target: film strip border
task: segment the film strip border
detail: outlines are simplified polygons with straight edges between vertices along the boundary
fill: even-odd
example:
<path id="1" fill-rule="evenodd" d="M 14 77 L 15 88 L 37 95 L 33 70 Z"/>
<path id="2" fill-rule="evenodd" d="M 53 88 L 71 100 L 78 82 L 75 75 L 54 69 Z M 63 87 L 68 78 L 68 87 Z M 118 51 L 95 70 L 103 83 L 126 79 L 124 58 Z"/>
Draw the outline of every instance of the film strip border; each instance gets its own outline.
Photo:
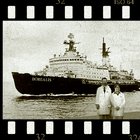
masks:
<path id="1" fill-rule="evenodd" d="M 56 120 L 52 121 L 50 120 L 46 121 L 42 120 L 34 121 L 26 121 L 22 120 L 12 121 L 5 121 L 4 119 L 4 123 L 3 130 L 5 134 L 12 135 L 22 134 L 33 135 L 39 134 L 50 135 L 58 134 L 59 135 L 73 135 L 77 134 L 84 135 L 116 135 L 114 134 L 120 135 L 124 135 L 135 134 L 139 136 L 139 139 L 137 140 L 140 140 L 140 131 L 139 127 L 140 125 L 140 121 L 131 120 L 131 121 L 124 120 L 124 121 L 117 120 L 115 121 L 111 121 L 91 120 L 72 120 L 74 121 L 68 120 Z"/>
<path id="2" fill-rule="evenodd" d="M 139 20 L 140 18 L 140 14 L 139 16 L 140 10 L 140 8 L 134 5 L 103 5 L 94 6 L 96 5 L 78 5 L 80 6 L 74 5 L 75 6 L 69 5 L 60 5 L 62 6 L 55 5 L 35 6 L 31 5 L 23 6 L 7 5 L 9 6 L 4 7 L 4 11 L 5 11 L 3 15 L 3 20 L 11 19 L 20 20 L 64 20 L 108 20 Z"/>

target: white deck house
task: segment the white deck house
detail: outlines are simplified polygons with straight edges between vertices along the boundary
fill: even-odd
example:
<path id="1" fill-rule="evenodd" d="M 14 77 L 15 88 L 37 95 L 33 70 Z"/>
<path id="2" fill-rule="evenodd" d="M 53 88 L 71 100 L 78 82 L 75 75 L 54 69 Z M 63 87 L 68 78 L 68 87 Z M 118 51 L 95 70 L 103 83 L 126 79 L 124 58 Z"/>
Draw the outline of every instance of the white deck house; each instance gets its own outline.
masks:
<path id="1" fill-rule="evenodd" d="M 50 59 L 49 58 L 50 68 L 47 69 L 46 76 L 50 76 L 67 77 L 69 73 L 70 74 L 69 76 L 73 78 L 80 78 L 96 80 L 101 80 L 102 77 L 106 77 L 109 81 L 110 79 L 109 73 L 107 69 L 108 68 L 97 68 L 97 66 L 92 64 L 92 62 L 87 60 L 87 57 L 85 56 L 80 55 L 79 52 L 76 52 L 76 47 L 74 47 L 74 44 L 78 44 L 72 40 L 73 36 L 71 33 L 68 37 L 70 38 L 69 43 L 65 41 L 64 44 L 68 44 L 69 46 L 69 48 L 66 48 L 66 50 L 63 56 L 60 56 L 60 54 L 57 58 L 55 53 L 54 56 L 54 57 Z"/>

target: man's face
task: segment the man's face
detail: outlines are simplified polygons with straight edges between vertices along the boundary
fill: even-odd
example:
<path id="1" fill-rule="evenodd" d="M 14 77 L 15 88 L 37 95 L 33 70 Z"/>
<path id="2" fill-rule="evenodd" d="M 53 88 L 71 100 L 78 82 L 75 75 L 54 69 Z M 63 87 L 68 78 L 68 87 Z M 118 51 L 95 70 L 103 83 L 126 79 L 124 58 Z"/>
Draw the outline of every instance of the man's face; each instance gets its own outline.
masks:
<path id="1" fill-rule="evenodd" d="M 102 85 L 105 86 L 107 85 L 107 80 L 105 79 L 102 80 Z"/>

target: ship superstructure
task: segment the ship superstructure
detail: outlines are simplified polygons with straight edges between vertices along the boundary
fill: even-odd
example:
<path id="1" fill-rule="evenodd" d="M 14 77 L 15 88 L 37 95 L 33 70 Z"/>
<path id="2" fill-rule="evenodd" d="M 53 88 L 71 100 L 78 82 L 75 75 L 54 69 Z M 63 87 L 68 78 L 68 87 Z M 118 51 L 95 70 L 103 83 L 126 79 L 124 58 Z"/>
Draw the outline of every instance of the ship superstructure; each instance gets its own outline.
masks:
<path id="1" fill-rule="evenodd" d="M 92 61 L 87 60 L 87 56 L 86 55 L 84 56 L 80 54 L 80 53 L 76 51 L 76 47 L 74 47 L 75 44 L 79 44 L 81 42 L 75 42 L 74 40 L 74 36 L 71 32 L 68 36 L 69 40 L 70 41 L 66 41 L 66 39 L 63 44 L 65 44 L 69 46 L 69 48 L 64 48 L 66 49 L 63 55 L 58 55 L 57 57 L 55 53 L 54 56 L 54 57 L 49 59 L 49 61 L 50 67 L 47 66 L 43 71 L 35 72 L 36 75 L 49 76 L 66 77 L 74 78 L 78 78 L 96 80 L 100 80 L 104 77 L 106 77 L 108 80 L 113 79 L 120 80 L 118 79 L 129 80 L 133 80 L 134 78 L 133 70 L 131 70 L 130 74 L 128 71 L 120 69 L 120 71 L 116 70 L 116 68 L 111 65 L 110 66 L 109 52 L 110 54 L 109 48 L 106 48 L 106 42 L 105 44 L 104 39 L 103 37 L 102 53 L 102 65 L 100 66 L 96 65 L 98 64 L 93 64 Z"/>
<path id="2" fill-rule="evenodd" d="M 69 48 L 66 48 L 66 49 L 63 55 L 56 56 L 56 54 L 54 54 L 54 57 L 50 59 L 49 58 L 50 68 L 49 67 L 45 69 L 43 70 L 45 71 L 36 72 L 35 74 L 46 76 L 54 76 L 63 77 L 80 78 L 96 80 L 100 80 L 102 77 L 106 77 L 109 81 L 110 79 L 110 77 L 108 72 L 107 67 L 102 67 L 102 69 L 97 67 L 97 65 L 92 63 L 91 61 L 87 60 L 87 56 L 80 55 L 79 52 L 76 51 L 76 47 L 74 47 L 75 44 L 79 44 L 80 42 L 75 43 L 73 39 L 74 37 L 72 33 L 71 32 L 68 36 L 68 38 L 70 38 L 69 42 L 65 40 L 64 43 L 64 44 L 69 45 Z"/>

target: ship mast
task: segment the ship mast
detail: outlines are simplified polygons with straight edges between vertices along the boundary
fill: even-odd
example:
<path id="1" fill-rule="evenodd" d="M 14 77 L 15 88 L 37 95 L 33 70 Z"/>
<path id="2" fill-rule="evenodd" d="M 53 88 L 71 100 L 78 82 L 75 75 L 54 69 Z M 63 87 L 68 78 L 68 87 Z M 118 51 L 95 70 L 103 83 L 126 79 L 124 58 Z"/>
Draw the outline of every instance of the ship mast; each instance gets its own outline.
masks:
<path id="1" fill-rule="evenodd" d="M 109 49 L 110 47 L 106 49 L 106 43 L 104 43 L 104 38 L 103 36 L 103 41 L 102 54 L 102 58 L 103 66 L 109 67 L 109 53 L 110 53 Z"/>
<path id="2" fill-rule="evenodd" d="M 69 45 L 69 49 L 67 50 L 67 49 L 66 47 L 66 51 L 70 51 L 75 52 L 76 52 L 76 47 L 74 47 L 75 44 L 79 44 L 81 42 L 76 42 L 78 43 L 74 42 L 73 38 L 74 40 L 74 36 L 71 32 L 68 36 L 68 38 L 70 38 L 68 43 L 66 40 L 65 40 L 63 44 Z"/>

